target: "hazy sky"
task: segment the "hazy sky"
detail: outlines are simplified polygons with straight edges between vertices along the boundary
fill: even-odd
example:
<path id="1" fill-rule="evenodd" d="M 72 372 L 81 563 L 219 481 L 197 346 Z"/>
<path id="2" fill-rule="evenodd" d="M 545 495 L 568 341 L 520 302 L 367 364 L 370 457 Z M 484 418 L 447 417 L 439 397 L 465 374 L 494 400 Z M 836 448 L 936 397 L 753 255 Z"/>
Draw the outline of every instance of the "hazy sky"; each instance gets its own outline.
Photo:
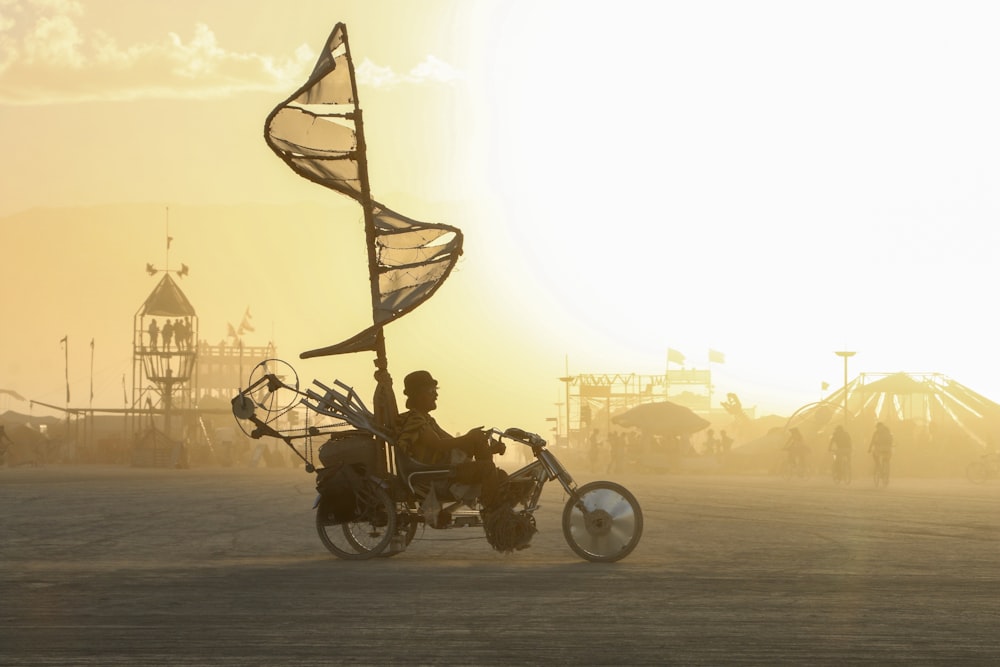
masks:
<path id="1" fill-rule="evenodd" d="M 432 363 L 453 396 L 442 393 L 442 412 L 456 428 L 525 413 L 526 427 L 541 428 L 558 397 L 567 354 L 571 372 L 661 373 L 668 346 L 687 354 L 688 366 L 706 367 L 709 347 L 726 354 L 726 364 L 713 364 L 717 395 L 736 390 L 746 404 L 785 414 L 820 397 L 820 383 L 840 384 L 844 368 L 834 349 L 857 349 L 850 372 L 938 371 L 1000 401 L 993 298 L 1000 144 L 1000 43 L 995 38 L 1000 8 L 993 2 L 584 2 L 504 1 L 338 2 L 296 0 L 294 5 L 231 0 L 149 3 L 0 0 L 0 217 L 0 294 L 5 305 L 43 304 L 74 321 L 77 367 L 71 370 L 83 396 L 88 370 L 84 343 L 109 327 L 56 280 L 25 281 L 22 276 L 42 273 L 85 285 L 89 276 L 50 263 L 68 251 L 59 237 L 27 244 L 13 218 L 32 208 L 147 202 L 182 211 L 185 205 L 309 202 L 341 206 L 343 198 L 297 177 L 266 148 L 261 132 L 266 114 L 303 82 L 334 23 L 346 22 L 358 68 L 373 192 L 400 212 L 427 220 L 436 203 L 461 199 L 463 219 L 434 218 L 463 228 L 468 249 L 456 272 L 433 300 L 388 332 L 394 375 Z M 248 224 L 216 266 L 192 265 L 185 290 L 202 291 L 203 332 L 251 308 L 257 317 L 291 329 L 283 302 L 328 271 L 294 258 L 341 243 L 336 229 L 260 229 Z M 65 319 L 28 317 L 16 339 L 1 327 L 0 385 L 59 404 Z M 164 227 L 160 217 L 136 221 L 135 240 L 107 258 L 104 244 L 116 240 L 111 223 L 90 220 L 73 249 L 81 255 L 100 248 L 107 266 L 131 267 L 119 308 L 127 338 L 133 314 L 152 286 L 140 267 L 160 257 Z M 325 312 L 308 336 L 286 332 L 288 356 L 336 340 Z M 271 253 L 284 239 L 287 273 L 250 270 L 251 248 Z M 197 227 L 176 218 L 176 262 L 195 254 Z M 420 353 L 442 336 L 453 354 Z M 252 275 L 228 285 L 215 271 Z M 49 365 L 36 374 L 24 360 L 33 355 Z M 112 379 L 125 370 L 117 358 L 106 363 Z M 340 375 L 330 360 L 321 372 Z"/>

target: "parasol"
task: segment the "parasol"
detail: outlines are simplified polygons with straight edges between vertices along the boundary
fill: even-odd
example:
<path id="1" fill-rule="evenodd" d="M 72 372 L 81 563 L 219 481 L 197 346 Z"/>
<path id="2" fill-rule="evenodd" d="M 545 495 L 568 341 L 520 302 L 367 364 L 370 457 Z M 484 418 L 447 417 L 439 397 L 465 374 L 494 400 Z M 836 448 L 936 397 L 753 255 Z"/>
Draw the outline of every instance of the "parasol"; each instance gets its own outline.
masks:
<path id="1" fill-rule="evenodd" d="M 612 418 L 612 422 L 623 427 L 633 427 L 652 434 L 664 436 L 681 436 L 693 434 L 709 426 L 710 422 L 694 413 L 691 409 L 668 401 L 641 404 L 632 408 L 625 412 Z"/>

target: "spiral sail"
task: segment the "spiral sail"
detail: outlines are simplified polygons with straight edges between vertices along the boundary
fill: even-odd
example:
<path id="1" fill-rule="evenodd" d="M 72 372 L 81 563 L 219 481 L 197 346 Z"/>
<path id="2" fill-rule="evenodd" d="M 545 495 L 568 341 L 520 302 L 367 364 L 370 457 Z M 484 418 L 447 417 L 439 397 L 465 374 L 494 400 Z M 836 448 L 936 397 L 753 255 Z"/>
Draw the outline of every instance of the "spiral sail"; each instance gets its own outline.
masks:
<path id="1" fill-rule="evenodd" d="M 301 353 L 303 358 L 369 350 L 377 351 L 384 369 L 384 326 L 411 311 L 432 296 L 451 271 L 462 251 L 463 236 L 460 229 L 449 225 L 421 222 L 395 212 L 372 199 L 368 179 L 362 113 L 358 101 L 356 79 L 345 25 L 339 22 L 333 30 L 308 81 L 268 116 L 265 127 L 266 141 L 273 151 L 295 172 L 307 179 L 355 199 L 363 207 L 368 252 L 372 305 L 372 326 L 340 343 Z"/>

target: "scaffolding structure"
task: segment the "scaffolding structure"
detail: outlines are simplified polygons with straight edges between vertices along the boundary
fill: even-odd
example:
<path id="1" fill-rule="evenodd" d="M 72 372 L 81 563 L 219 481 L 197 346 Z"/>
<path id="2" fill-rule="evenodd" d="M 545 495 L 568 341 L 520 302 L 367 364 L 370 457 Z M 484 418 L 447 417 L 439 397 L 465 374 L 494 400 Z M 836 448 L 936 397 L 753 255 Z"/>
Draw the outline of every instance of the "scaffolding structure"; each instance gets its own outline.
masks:
<path id="1" fill-rule="evenodd" d="M 575 444 L 583 441 L 582 434 L 596 428 L 606 432 L 612 430 L 611 416 L 640 404 L 667 400 L 687 407 L 700 414 L 708 415 L 712 413 L 712 393 L 711 370 L 685 369 L 665 370 L 662 374 L 617 373 L 568 375 L 558 379 L 565 385 L 564 403 L 558 404 L 561 409 L 558 420 L 557 433 L 559 441 L 566 444 Z"/>

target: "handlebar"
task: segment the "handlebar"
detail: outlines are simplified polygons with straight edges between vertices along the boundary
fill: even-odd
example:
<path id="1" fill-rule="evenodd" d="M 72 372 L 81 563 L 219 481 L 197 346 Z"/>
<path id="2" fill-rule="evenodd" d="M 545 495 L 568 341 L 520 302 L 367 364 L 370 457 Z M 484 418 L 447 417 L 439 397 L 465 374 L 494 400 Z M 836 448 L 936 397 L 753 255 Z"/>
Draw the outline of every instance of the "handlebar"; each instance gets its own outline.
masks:
<path id="1" fill-rule="evenodd" d="M 496 428 L 491 429 L 491 436 L 496 435 L 500 441 L 505 437 L 535 448 L 546 446 L 546 441 L 537 434 L 528 432 L 520 428 L 512 427 L 502 431 Z"/>

